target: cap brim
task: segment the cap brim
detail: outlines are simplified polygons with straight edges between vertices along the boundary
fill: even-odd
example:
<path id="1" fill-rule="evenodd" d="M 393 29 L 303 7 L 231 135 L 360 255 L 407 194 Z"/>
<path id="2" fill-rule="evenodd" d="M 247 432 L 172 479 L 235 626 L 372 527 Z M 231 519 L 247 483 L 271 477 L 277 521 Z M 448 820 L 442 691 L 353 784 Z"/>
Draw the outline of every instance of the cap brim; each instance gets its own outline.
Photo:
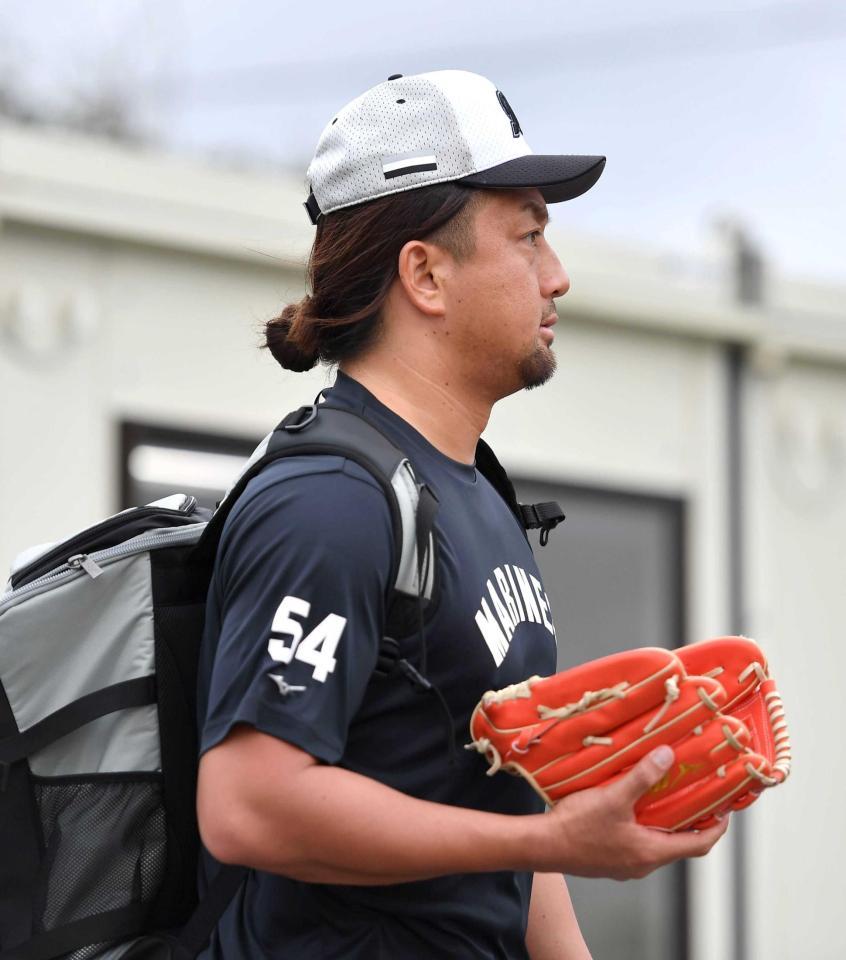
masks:
<path id="1" fill-rule="evenodd" d="M 601 156 L 563 155 L 549 155 L 529 154 L 461 178 L 459 182 L 482 188 L 500 189 L 530 187 L 538 187 L 546 202 L 552 203 L 570 200 L 583 194 L 596 183 L 604 169 L 606 158 Z"/>

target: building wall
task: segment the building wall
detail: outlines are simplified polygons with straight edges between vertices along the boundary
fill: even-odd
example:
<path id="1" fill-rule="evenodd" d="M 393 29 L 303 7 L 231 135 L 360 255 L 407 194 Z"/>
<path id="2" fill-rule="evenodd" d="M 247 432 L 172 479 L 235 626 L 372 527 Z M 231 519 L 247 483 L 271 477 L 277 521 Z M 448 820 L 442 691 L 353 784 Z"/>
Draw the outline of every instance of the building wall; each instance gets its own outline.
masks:
<path id="1" fill-rule="evenodd" d="M 846 533 L 846 366 L 834 307 L 826 306 L 823 346 L 814 345 L 812 316 L 792 325 L 790 310 L 774 311 L 778 342 L 766 340 L 766 316 L 734 317 L 712 288 L 688 276 L 674 293 L 665 275 L 640 261 L 637 285 L 628 285 L 624 266 L 595 242 L 588 257 L 569 237 L 574 291 L 563 300 L 555 338 L 560 371 L 547 386 L 499 403 L 486 434 L 509 468 L 526 477 L 682 497 L 687 506 L 686 588 L 687 642 L 730 630 L 727 342 L 748 342 L 752 359 L 744 378 L 745 575 L 747 632 L 764 642 L 785 698 L 798 764 L 791 781 L 743 814 L 748 863 L 744 891 L 749 908 L 747 960 L 827 960 L 846 955 L 846 933 L 839 921 L 838 869 L 846 847 L 835 805 L 846 784 L 835 761 L 832 733 L 842 728 L 843 708 L 836 684 L 846 665 L 840 638 L 846 605 L 842 587 Z M 103 202 L 101 222 L 84 224 L 66 203 L 51 225 L 48 191 L 31 189 L 25 206 L 5 199 L 0 159 L 0 564 L 5 570 L 16 552 L 31 544 L 61 538 L 118 508 L 118 423 L 123 419 L 259 438 L 289 409 L 310 401 L 329 378 L 322 369 L 301 376 L 281 371 L 268 354 L 257 349 L 259 323 L 302 290 L 302 243 L 279 258 L 244 253 L 246 243 L 214 244 L 193 227 L 168 240 L 147 221 L 138 235 Z M 733 955 L 733 831 L 728 840 L 690 868 L 693 960 L 725 960 Z M 174 199 L 191 179 L 181 170 L 169 197 L 174 217 L 190 220 Z M 263 191 L 250 182 L 240 194 L 259 210 Z M 129 192 L 145 171 L 139 167 L 120 188 Z M 169 221 L 169 208 L 162 199 L 156 223 Z M 89 209 L 74 186 L 77 207 Z"/>
<path id="2" fill-rule="evenodd" d="M 841 367 L 791 361 L 752 377 L 748 384 L 747 456 L 748 552 L 746 567 L 748 606 L 746 617 L 750 635 L 765 639 L 785 703 L 795 761 L 790 781 L 748 811 L 750 931 L 754 959 L 768 957 L 837 960 L 846 955 L 846 932 L 842 917 L 842 866 L 846 849 L 846 828 L 840 814 L 846 779 L 838 764 L 841 737 L 846 721 L 840 680 L 846 667 L 846 647 L 843 642 L 846 609 L 846 370 Z"/>
<path id="3" fill-rule="evenodd" d="M 28 291 L 31 322 L 43 323 L 42 353 L 7 344 L 2 354 L 3 447 L 10 469 L 2 472 L 0 551 L 5 567 L 17 551 L 32 543 L 56 539 L 117 509 L 118 425 L 121 418 L 199 430 L 261 437 L 288 408 L 310 401 L 329 378 L 325 370 L 298 376 L 281 370 L 267 353 L 257 350 L 258 324 L 301 288 L 301 278 L 293 271 L 123 242 L 106 243 L 77 234 L 9 224 L 2 235 L 4 287 Z M 508 398 L 496 410 L 487 434 L 507 465 L 523 476 L 681 495 L 689 500 L 689 609 L 690 639 L 720 632 L 725 616 L 722 580 L 721 494 L 724 471 L 721 452 L 722 359 L 719 346 L 682 337 L 593 324 L 565 315 L 555 331 L 561 371 L 544 389 Z M 723 894 L 728 870 L 723 852 L 694 870 L 696 944 L 702 957 L 719 955 L 729 933 L 730 916 Z M 84 304 L 88 319 L 75 338 L 63 320 L 73 303 Z M 710 913 L 716 904 L 724 922 L 699 926 L 699 917 Z"/>

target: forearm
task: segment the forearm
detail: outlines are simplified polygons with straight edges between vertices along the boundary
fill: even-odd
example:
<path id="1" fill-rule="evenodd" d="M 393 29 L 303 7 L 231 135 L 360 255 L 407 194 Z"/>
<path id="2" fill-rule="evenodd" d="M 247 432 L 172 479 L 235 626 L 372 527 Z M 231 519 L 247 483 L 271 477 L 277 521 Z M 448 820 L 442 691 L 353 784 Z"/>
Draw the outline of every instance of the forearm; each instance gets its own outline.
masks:
<path id="1" fill-rule="evenodd" d="M 260 868 L 272 870 L 276 861 L 287 860 L 297 878 L 314 882 L 362 884 L 394 883 L 446 874 L 527 868 L 531 828 L 525 818 L 491 814 L 414 799 L 367 778 L 335 767 L 315 766 L 304 771 L 294 789 L 301 794 L 294 804 L 299 811 L 298 840 L 293 851 L 269 845 L 267 862 L 255 864 Z M 261 833 L 279 818 L 272 800 L 257 816 Z"/>
<path id="2" fill-rule="evenodd" d="M 449 874 L 517 870 L 627 879 L 644 876 L 660 866 L 683 857 L 704 855 L 727 829 L 728 820 L 700 832 L 663 833 L 637 824 L 632 805 L 668 770 L 649 755 L 615 783 L 578 792 L 558 803 L 548 814 L 519 816 L 494 814 L 415 799 L 371 779 L 337 767 L 319 764 L 307 752 L 243 725 L 201 758 L 197 793 L 200 833 L 206 847 L 220 862 L 236 863 L 312 882 L 370 885 L 396 883 Z"/>
<path id="3" fill-rule="evenodd" d="M 526 944 L 531 960 L 591 960 L 591 956 L 580 929 L 563 875 L 559 873 L 534 873 L 526 940 Z"/>
<path id="4" fill-rule="evenodd" d="M 204 843 L 217 858 L 309 882 L 369 885 L 395 883 L 457 873 L 532 868 L 532 850 L 538 846 L 542 816 L 511 816 L 492 814 L 415 799 L 373 780 L 341 768 L 319 764 L 308 765 L 284 777 L 275 777 L 272 769 L 266 769 L 259 784 L 251 773 L 248 790 L 236 767 L 225 777 L 217 777 L 213 793 L 202 786 L 209 772 L 205 757 L 200 771 L 199 810 Z"/>

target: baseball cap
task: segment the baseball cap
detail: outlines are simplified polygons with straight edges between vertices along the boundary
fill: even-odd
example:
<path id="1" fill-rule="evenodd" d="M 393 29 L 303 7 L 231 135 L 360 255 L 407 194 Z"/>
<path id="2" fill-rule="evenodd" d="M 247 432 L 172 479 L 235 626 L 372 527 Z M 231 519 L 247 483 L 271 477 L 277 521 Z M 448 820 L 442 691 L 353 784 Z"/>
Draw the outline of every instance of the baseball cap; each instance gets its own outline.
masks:
<path id="1" fill-rule="evenodd" d="M 605 166 L 604 156 L 535 154 L 528 145 L 517 116 L 503 93 L 488 78 L 463 70 L 442 70 L 407 76 L 396 74 L 368 90 L 343 107 L 324 128 L 307 171 L 310 193 L 304 205 L 313 225 L 321 215 L 383 196 L 451 180 L 479 188 L 537 187 L 548 203 L 570 200 L 587 191 L 597 181 Z"/>

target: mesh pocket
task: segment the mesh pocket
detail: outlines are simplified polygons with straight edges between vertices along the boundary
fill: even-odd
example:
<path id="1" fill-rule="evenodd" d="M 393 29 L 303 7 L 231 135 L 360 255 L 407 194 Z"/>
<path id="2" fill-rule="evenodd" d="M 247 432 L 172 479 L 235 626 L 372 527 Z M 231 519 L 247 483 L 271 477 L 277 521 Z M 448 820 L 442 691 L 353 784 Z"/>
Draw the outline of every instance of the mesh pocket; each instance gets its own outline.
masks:
<path id="1" fill-rule="evenodd" d="M 114 775 L 74 779 L 64 778 L 33 778 L 33 786 L 42 826 L 45 850 L 35 914 L 41 930 L 47 930 L 96 914 L 151 901 L 161 886 L 165 866 L 166 844 L 165 812 L 162 805 L 160 778 Z M 87 952 L 75 952 L 73 958 L 95 955 Z"/>

